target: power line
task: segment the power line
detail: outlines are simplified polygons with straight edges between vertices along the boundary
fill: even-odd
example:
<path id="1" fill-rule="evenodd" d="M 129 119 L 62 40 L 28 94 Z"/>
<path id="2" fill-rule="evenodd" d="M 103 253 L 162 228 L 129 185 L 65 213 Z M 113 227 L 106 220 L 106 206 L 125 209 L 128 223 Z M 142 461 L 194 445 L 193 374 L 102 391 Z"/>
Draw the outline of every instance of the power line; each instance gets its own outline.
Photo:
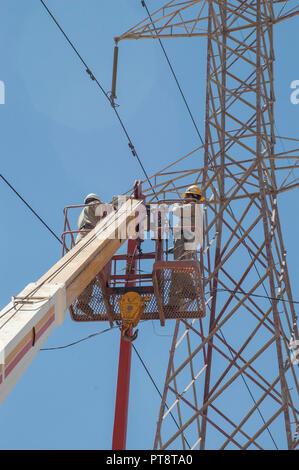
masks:
<path id="1" fill-rule="evenodd" d="M 62 242 L 58 236 L 56 234 L 48 225 L 38 214 L 31 206 L 16 190 L 7 180 L 1 173 L 0 176 L 2 179 L 10 188 L 19 198 L 29 209 L 38 219 L 48 230 L 58 241 L 61 245 L 62 243 Z"/>
<path id="2" fill-rule="evenodd" d="M 146 170 L 135 148 L 123 121 L 120 116 L 115 106 L 113 106 L 110 98 L 108 94 L 104 89 L 104 88 L 99 81 L 95 76 L 86 62 L 78 51 L 78 50 L 60 25 L 56 19 L 43 0 L 39 0 L 53 21 L 60 31 L 79 59 L 84 66 L 86 70 L 92 81 L 94 81 L 100 89 L 103 94 L 112 106 L 114 112 L 128 141 L 128 145 L 133 155 L 137 160 L 149 184 L 153 190 L 155 195 L 156 194 L 150 180 Z"/>
<path id="3" fill-rule="evenodd" d="M 152 25 L 153 29 L 155 32 L 162 50 L 170 69 L 178 88 L 183 100 L 194 126 L 199 138 L 200 138 L 202 145 L 204 145 L 204 142 L 194 118 L 188 103 L 181 86 L 178 79 L 171 62 L 163 44 L 161 40 L 158 36 L 158 33 L 156 28 L 153 22 L 153 20 L 145 1 L 141 0 L 141 4 L 146 10 L 149 18 L 150 18 Z"/>
<path id="4" fill-rule="evenodd" d="M 243 373 L 241 373 L 241 377 L 245 386 L 255 405 L 256 405 L 256 401 L 245 378 Z M 234 361 L 234 357 L 231 349 L 228 343 L 225 338 L 221 328 L 219 329 L 220 333 L 223 339 L 224 344 L 226 345 L 228 349 L 232 359 L 232 361 Z M 278 449 L 277 445 L 274 439 L 268 426 L 266 428 L 275 447 L 278 451 Z M 258 406 L 257 405 L 257 410 L 264 424 L 266 424 L 266 422 Z M 211 308 L 209 304 L 208 307 L 211 311 Z"/>
<path id="5" fill-rule="evenodd" d="M 202 137 L 197 126 L 194 118 L 178 80 L 175 72 L 161 40 L 158 36 L 158 33 L 153 21 L 152 17 L 146 4 L 145 0 L 141 0 L 141 5 L 145 8 L 150 19 L 152 24 L 152 26 L 158 38 L 158 40 L 163 52 L 171 71 L 179 90 L 187 109 L 191 119 L 193 123 L 197 133 L 201 141 L 202 145 L 204 145 L 204 142 Z M 256 266 L 256 264 L 254 261 L 254 266 L 259 277 L 261 279 L 259 272 Z M 264 282 L 262 282 L 262 284 L 266 294 L 268 295 L 268 293 L 265 287 Z M 229 203 L 229 208 L 231 212 L 234 218 L 234 214 L 231 208 L 231 206 Z M 249 255 L 252 257 L 248 248 L 247 247 Z M 239 231 L 241 234 L 241 229 L 240 227 Z M 270 299 L 269 295 L 267 298 Z"/>

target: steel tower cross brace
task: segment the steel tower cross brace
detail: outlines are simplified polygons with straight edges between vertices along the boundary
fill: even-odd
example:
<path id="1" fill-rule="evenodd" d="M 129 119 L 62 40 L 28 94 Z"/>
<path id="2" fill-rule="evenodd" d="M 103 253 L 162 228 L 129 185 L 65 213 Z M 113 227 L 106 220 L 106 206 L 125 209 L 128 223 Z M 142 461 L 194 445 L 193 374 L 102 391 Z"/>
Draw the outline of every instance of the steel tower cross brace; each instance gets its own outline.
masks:
<path id="1" fill-rule="evenodd" d="M 278 448 L 295 449 L 298 445 L 298 368 L 290 349 L 290 339 L 298 339 L 297 318 L 293 300 L 278 208 L 278 198 L 281 193 L 298 187 L 298 180 L 291 181 L 290 177 L 298 166 L 299 150 L 290 146 L 297 143 L 296 139 L 288 139 L 289 148 L 283 152 L 276 152 L 275 118 L 274 65 L 275 58 L 273 40 L 275 24 L 298 15 L 299 9 L 294 1 L 242 0 L 172 1 L 115 40 L 150 38 L 177 38 L 197 36 L 199 41 L 207 40 L 205 143 L 151 177 L 151 187 L 144 191 L 149 199 L 155 195 L 164 198 L 169 194 L 177 193 L 188 184 L 201 183 L 206 198 L 204 236 L 205 241 L 200 256 L 202 262 L 208 312 L 206 319 L 176 321 L 153 448 L 232 449 L 267 449 Z M 171 419 L 171 414 L 177 416 L 178 428 Z"/>

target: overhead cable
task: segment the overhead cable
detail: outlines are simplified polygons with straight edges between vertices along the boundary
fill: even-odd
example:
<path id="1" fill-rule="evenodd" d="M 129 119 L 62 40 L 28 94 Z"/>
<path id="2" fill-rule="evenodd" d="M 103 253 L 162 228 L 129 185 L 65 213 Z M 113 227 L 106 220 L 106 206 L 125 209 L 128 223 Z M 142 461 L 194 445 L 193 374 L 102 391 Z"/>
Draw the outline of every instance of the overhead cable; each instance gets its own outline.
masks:
<path id="1" fill-rule="evenodd" d="M 84 66 L 86 71 L 90 77 L 92 81 L 94 81 L 100 89 L 103 94 L 110 104 L 112 104 L 110 97 L 103 87 L 99 81 L 95 76 L 86 62 L 82 57 L 73 43 L 58 22 L 43 0 L 39 0 L 53 21 L 60 31 L 79 59 Z M 128 141 L 128 145 L 133 155 L 137 160 L 149 184 L 153 190 L 155 194 L 156 194 L 143 164 L 135 148 L 123 121 L 120 116 L 115 106 L 111 106 L 115 113 L 123 131 Z"/>
<path id="2" fill-rule="evenodd" d="M 62 242 L 58 236 L 56 234 L 48 225 L 38 214 L 25 199 L 21 196 L 19 192 L 16 191 L 16 190 L 7 180 L 1 173 L 0 176 L 2 179 L 18 197 L 29 209 L 38 219 L 48 230 L 58 241 L 61 245 L 62 243 Z"/>

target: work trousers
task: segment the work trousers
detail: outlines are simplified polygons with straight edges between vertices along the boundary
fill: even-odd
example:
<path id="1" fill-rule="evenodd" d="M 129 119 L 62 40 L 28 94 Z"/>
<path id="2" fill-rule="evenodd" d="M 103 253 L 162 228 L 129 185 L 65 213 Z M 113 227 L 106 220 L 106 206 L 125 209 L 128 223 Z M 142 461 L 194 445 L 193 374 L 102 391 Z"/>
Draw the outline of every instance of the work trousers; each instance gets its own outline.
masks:
<path id="1" fill-rule="evenodd" d="M 196 291 L 193 280 L 190 274 L 186 272 L 179 272 L 172 270 L 170 290 L 169 293 L 169 306 L 176 306 L 181 300 L 186 298 L 193 301 L 196 297 Z M 190 250 L 188 251 L 184 250 L 185 242 L 184 238 L 174 240 L 174 260 L 197 260 L 197 255 L 196 251 Z"/>

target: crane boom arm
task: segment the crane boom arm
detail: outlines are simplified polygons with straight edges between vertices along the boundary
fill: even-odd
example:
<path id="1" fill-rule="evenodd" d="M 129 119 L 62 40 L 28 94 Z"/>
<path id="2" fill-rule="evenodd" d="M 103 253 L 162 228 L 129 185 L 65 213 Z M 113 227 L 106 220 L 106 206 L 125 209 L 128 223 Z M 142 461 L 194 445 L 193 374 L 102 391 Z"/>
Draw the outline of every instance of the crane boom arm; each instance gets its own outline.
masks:
<path id="1" fill-rule="evenodd" d="M 129 198 L 118 210 L 105 217 L 102 221 L 36 282 L 30 284 L 0 312 L 0 404 L 3 402 L 55 328 L 63 322 L 68 308 L 107 263 L 124 242 L 135 233 L 136 218 L 138 214 L 138 224 L 141 220 L 141 214 L 145 213 L 143 201 Z"/>

